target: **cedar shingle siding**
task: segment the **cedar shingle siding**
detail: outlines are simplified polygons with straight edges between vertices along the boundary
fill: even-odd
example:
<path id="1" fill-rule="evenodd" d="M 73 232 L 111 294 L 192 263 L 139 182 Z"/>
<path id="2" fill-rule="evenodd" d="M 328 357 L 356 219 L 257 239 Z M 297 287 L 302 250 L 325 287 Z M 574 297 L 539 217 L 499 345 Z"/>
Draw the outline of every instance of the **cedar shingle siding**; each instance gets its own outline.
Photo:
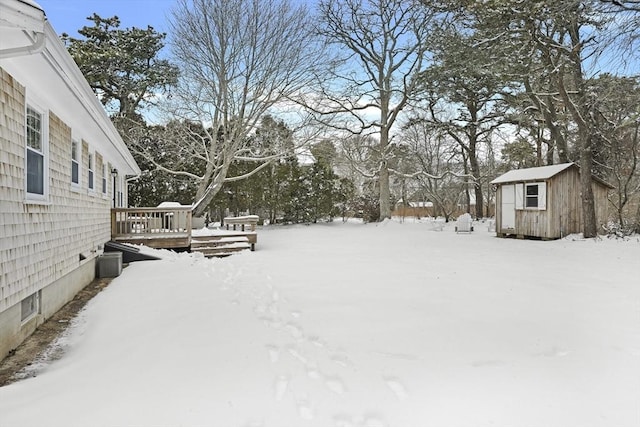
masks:
<path id="1" fill-rule="evenodd" d="M 114 179 L 118 184 L 118 201 L 127 206 L 126 179 L 141 174 L 140 169 L 80 70 L 46 17 L 44 10 L 36 2 L 20 0 L 1 0 L 0 5 L 0 149 L 0 359 L 23 341 L 40 324 L 70 300 L 95 277 L 96 260 L 111 234 L 110 212 L 114 193 Z M 72 139 L 77 142 L 76 159 L 76 183 L 72 183 Z M 88 190 L 89 154 L 93 157 L 94 190 Z M 107 187 L 103 192 L 103 174 L 108 174 Z"/>
<path id="2" fill-rule="evenodd" d="M 49 111 L 49 202 L 45 204 L 25 203 L 24 166 L 24 120 L 25 90 L 2 69 L 2 97 L 11 101 L 5 103 L 4 115 L 10 122 L 8 135 L 3 131 L 0 136 L 2 163 L 2 172 L 0 180 L 0 199 L 2 203 L 0 214 L 0 233 L 3 237 L 0 249 L 0 312 L 78 267 L 80 253 L 90 253 L 96 246 L 110 239 L 109 199 L 102 198 L 101 194 L 91 195 L 83 188 L 79 191 L 71 191 L 71 129 L 53 113 Z"/>
<path id="3" fill-rule="evenodd" d="M 110 239 L 110 214 L 112 186 L 108 178 L 108 193 L 104 195 L 96 183 L 101 183 L 103 170 L 95 167 L 96 191 L 88 192 L 86 176 L 82 176 L 80 188 L 71 188 L 71 128 L 51 111 L 44 111 L 48 116 L 48 162 L 44 164 L 48 172 L 48 200 L 43 203 L 33 203 L 25 201 L 25 100 L 26 89 L 0 67 L 0 300 L 0 314 L 12 307 L 19 306 L 22 300 L 64 277 L 86 264 L 86 271 L 93 270 L 98 247 Z M 20 329 L 21 325 L 8 327 L 6 317 L 0 317 L 0 342 L 0 360 L 13 346 L 11 337 L 2 337 L 2 331 Z M 42 300 L 41 315 L 46 315 L 45 311 L 55 312 L 70 296 L 58 296 L 55 301 Z M 87 174 L 88 154 L 83 148 L 82 153 L 83 174 Z M 75 285 L 81 289 L 87 283 Z M 76 292 L 68 291 L 71 297 Z"/>

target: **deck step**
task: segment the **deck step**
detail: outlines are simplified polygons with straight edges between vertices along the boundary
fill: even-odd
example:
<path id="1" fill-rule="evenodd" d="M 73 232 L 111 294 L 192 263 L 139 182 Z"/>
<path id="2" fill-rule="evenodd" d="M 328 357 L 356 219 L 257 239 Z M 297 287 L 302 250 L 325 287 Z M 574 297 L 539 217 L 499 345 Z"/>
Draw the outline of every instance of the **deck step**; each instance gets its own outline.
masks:
<path id="1" fill-rule="evenodd" d="M 219 257 L 228 256 L 247 249 L 252 249 L 252 244 L 247 236 L 200 236 L 196 237 L 193 237 L 191 244 L 191 251 L 201 253 L 206 257 Z"/>
<path id="2" fill-rule="evenodd" d="M 235 244 L 222 245 L 215 247 L 206 247 L 194 249 L 192 247 L 192 252 L 197 252 L 201 253 L 206 257 L 222 256 L 226 256 L 245 250 L 250 249 L 250 245 L 247 243 L 239 243 Z"/>
<path id="3" fill-rule="evenodd" d="M 235 237 L 226 237 L 216 238 L 209 235 L 206 239 L 202 238 L 192 239 L 191 246 L 192 249 L 212 247 L 222 246 L 235 243 L 249 243 L 249 239 L 245 236 Z"/>

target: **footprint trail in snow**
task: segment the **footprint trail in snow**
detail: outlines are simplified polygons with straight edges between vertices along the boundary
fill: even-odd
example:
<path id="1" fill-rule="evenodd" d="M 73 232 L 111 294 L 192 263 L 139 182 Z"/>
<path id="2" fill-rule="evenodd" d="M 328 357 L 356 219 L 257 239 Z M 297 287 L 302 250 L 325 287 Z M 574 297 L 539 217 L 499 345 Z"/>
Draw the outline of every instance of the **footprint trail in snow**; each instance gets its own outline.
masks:
<path id="1" fill-rule="evenodd" d="M 304 312 L 294 307 L 288 307 L 288 299 L 273 285 L 270 275 L 260 284 L 251 284 L 252 277 L 243 277 L 242 268 L 231 269 L 224 276 L 219 289 L 231 296 L 230 303 L 234 305 L 252 306 L 255 317 L 275 333 L 273 340 L 265 346 L 266 357 L 277 373 L 273 381 L 273 399 L 280 404 L 290 405 L 301 420 L 315 420 L 328 400 L 342 399 L 350 393 L 351 388 L 340 373 L 350 374 L 358 371 L 358 366 L 344 349 L 334 347 L 319 335 L 308 335 L 302 325 L 304 321 Z M 333 417 L 335 426 L 354 427 L 384 427 L 388 425 L 381 416 L 342 414 Z M 382 383 L 400 402 L 408 399 L 409 395 L 400 378 L 383 375 Z M 332 369 L 331 373 L 324 371 L 323 367 Z M 361 413 L 371 408 L 361 408 Z M 320 396 L 321 389 L 327 394 Z M 361 403 L 366 406 L 366 400 Z"/>

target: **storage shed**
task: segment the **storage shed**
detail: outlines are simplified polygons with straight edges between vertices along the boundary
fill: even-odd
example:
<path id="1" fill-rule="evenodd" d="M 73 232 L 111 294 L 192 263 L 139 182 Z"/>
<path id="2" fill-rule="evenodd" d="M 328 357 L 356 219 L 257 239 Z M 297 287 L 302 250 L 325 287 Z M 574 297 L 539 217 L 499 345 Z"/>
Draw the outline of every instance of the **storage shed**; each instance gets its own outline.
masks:
<path id="1" fill-rule="evenodd" d="M 582 203 L 579 168 L 574 162 L 554 165 L 515 170 L 505 173 L 490 182 L 496 187 L 496 233 L 500 238 L 512 235 L 523 238 L 559 239 L 569 234 L 582 232 Z M 607 191 L 613 187 L 603 181 L 594 177 L 592 186 L 595 200 L 596 220 L 599 227 L 607 222 Z"/>

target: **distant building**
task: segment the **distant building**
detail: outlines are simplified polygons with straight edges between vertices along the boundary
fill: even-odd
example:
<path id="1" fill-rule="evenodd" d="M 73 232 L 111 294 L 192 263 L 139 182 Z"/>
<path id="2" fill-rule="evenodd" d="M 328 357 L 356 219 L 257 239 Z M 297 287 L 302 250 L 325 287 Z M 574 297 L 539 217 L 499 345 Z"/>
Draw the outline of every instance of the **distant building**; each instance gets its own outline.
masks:
<path id="1" fill-rule="evenodd" d="M 400 216 L 404 217 L 408 216 L 413 217 L 427 217 L 434 216 L 434 204 L 429 201 L 417 201 L 405 202 L 401 200 L 396 203 L 394 211 L 392 214 L 394 216 Z"/>
<path id="2" fill-rule="evenodd" d="M 0 359 L 18 345 L 42 323 L 72 298 L 95 277 L 97 256 L 111 236 L 110 208 L 127 206 L 126 178 L 139 175 L 139 168 L 79 69 L 47 20 L 41 7 L 31 0 L 0 0 Z"/>

